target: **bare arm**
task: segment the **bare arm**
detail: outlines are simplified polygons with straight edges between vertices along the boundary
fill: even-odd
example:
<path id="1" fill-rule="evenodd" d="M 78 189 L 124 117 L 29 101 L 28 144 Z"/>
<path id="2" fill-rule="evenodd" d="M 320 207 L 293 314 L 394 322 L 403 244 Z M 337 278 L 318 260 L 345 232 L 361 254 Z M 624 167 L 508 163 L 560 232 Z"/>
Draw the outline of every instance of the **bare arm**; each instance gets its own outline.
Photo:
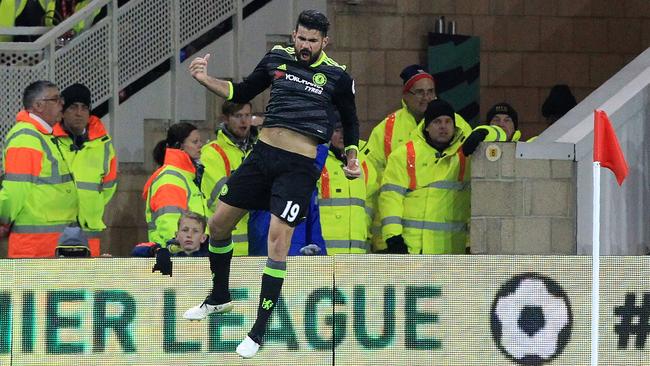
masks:
<path id="1" fill-rule="evenodd" d="M 203 57 L 197 57 L 193 59 L 189 67 L 189 70 L 193 78 L 208 89 L 224 99 L 228 99 L 231 95 L 232 85 L 230 82 L 212 77 L 207 74 L 207 67 L 210 54 L 207 54 Z"/>

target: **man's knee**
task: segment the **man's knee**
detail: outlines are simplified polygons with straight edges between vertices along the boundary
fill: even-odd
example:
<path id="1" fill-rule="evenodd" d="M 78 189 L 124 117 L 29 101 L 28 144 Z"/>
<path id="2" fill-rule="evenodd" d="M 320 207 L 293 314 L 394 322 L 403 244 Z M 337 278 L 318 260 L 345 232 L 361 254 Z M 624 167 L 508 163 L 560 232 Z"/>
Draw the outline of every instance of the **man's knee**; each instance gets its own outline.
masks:
<path id="1" fill-rule="evenodd" d="M 224 234 L 231 234 L 223 228 L 224 224 L 223 223 L 215 213 L 214 215 L 213 215 L 209 218 L 208 223 L 209 230 L 210 234 L 211 237 L 215 239 L 224 239 Z"/>

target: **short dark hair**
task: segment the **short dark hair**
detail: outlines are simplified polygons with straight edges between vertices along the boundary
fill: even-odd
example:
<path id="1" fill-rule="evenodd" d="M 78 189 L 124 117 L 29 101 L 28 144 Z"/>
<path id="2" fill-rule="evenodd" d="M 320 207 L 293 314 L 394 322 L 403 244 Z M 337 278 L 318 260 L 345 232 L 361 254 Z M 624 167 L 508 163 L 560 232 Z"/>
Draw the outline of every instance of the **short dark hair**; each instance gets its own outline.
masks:
<path id="1" fill-rule="evenodd" d="M 225 101 L 222 106 L 222 114 L 225 116 L 231 116 L 242 109 L 247 105 L 252 109 L 252 105 L 250 102 L 242 103 L 236 103 L 228 101 Z"/>
<path id="2" fill-rule="evenodd" d="M 312 29 L 320 31 L 323 37 L 326 37 L 329 29 L 330 24 L 326 16 L 320 12 L 316 10 L 311 9 L 302 11 L 298 17 L 296 25 L 296 30 L 297 32 L 298 26 L 302 26 L 308 29 Z"/>
<path id="3" fill-rule="evenodd" d="M 52 88 L 59 88 L 56 84 L 46 80 L 39 80 L 28 85 L 25 89 L 23 93 L 22 103 L 24 108 L 31 108 L 34 104 L 37 99 L 40 98 L 45 89 Z"/>

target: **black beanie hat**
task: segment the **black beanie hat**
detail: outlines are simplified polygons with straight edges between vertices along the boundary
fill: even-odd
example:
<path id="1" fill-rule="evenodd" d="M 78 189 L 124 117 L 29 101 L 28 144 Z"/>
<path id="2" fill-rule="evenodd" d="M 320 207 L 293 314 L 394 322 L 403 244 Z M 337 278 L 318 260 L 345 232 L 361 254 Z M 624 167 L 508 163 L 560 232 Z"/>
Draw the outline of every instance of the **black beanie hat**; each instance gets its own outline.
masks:
<path id="1" fill-rule="evenodd" d="M 89 89 L 85 86 L 81 84 L 73 84 L 62 91 L 61 95 L 64 99 L 63 112 L 74 103 L 81 103 L 85 105 L 90 109 L 91 105 L 91 93 Z"/>
<path id="2" fill-rule="evenodd" d="M 445 101 L 441 99 L 436 99 L 431 101 L 428 105 L 426 110 L 424 113 L 424 122 L 425 128 L 432 121 L 437 118 L 441 116 L 449 116 L 455 124 L 455 113 L 453 108 L 450 104 Z"/>
<path id="3" fill-rule="evenodd" d="M 502 103 L 498 103 L 491 107 L 489 111 L 487 112 L 486 121 L 489 124 L 493 117 L 497 114 L 503 114 L 507 115 L 512 119 L 514 126 L 515 130 L 518 130 L 518 115 L 515 109 L 507 103 L 503 102 Z"/>

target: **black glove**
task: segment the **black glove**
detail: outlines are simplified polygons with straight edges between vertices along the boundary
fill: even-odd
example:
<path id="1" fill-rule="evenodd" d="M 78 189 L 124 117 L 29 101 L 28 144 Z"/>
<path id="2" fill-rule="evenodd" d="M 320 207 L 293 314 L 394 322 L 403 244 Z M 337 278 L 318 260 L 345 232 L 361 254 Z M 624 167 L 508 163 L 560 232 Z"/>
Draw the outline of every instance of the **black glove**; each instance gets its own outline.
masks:
<path id="1" fill-rule="evenodd" d="M 172 264 L 170 252 L 167 248 L 159 248 L 156 253 L 156 262 L 152 269 L 152 272 L 160 271 L 162 275 L 167 275 L 172 276 Z"/>
<path id="2" fill-rule="evenodd" d="M 464 142 L 462 146 L 463 154 L 466 156 L 470 156 L 476 149 L 480 143 L 484 141 L 485 138 L 488 134 L 488 130 L 484 129 L 485 128 L 481 128 L 473 131 L 467 138 Z"/>
<path id="3" fill-rule="evenodd" d="M 394 236 L 387 239 L 386 242 L 388 246 L 387 252 L 393 254 L 408 254 L 408 249 L 404 240 L 402 236 L 400 235 L 396 235 L 398 236 Z"/>

